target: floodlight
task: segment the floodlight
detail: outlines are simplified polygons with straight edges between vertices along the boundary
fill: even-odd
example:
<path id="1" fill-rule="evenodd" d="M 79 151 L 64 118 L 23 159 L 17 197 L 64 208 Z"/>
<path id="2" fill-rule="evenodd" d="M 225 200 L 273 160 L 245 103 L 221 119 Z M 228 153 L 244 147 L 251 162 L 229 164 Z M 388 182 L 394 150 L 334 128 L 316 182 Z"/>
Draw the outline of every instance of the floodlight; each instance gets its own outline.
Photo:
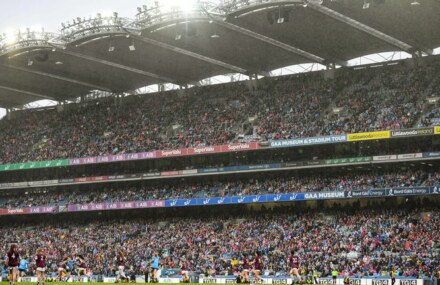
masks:
<path id="1" fill-rule="evenodd" d="M 416 0 L 410 3 L 412 6 L 416 6 L 421 5 L 419 4 L 421 3 Z"/>
<path id="2" fill-rule="evenodd" d="M 173 0 L 162 0 L 154 2 L 156 3 L 162 8 L 163 8 L 168 11 L 176 10 L 176 9 L 185 13 L 187 13 L 191 11 L 196 5 L 200 1 L 196 0 L 181 0 L 177 1 Z"/>
<path id="3" fill-rule="evenodd" d="M 362 9 L 368 9 L 370 7 L 370 3 L 365 0 L 364 1 Z"/>
<path id="4" fill-rule="evenodd" d="M 11 29 L 7 29 L 3 35 L 4 37 L 4 41 L 6 45 L 12 44 L 16 42 L 16 33 Z"/>
<path id="5" fill-rule="evenodd" d="M 135 51 L 136 50 L 134 40 L 133 40 L 131 45 L 129 47 L 130 52 L 131 51 Z"/>
<path id="6" fill-rule="evenodd" d="M 101 11 L 102 17 L 106 18 L 109 17 L 111 17 L 113 14 L 113 12 L 107 10 L 102 12 Z"/>

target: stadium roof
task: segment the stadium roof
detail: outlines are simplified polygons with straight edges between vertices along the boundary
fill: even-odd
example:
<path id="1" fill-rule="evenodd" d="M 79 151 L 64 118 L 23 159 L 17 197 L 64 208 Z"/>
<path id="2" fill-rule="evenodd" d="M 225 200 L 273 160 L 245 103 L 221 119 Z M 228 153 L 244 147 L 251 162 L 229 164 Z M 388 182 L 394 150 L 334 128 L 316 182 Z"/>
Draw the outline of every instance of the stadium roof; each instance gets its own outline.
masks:
<path id="1" fill-rule="evenodd" d="M 440 46 L 440 1 L 436 0 L 277 0 L 236 0 L 224 2 L 220 6 L 198 3 L 188 9 L 177 7 L 166 9 L 161 6 L 139 8 L 134 20 L 111 15 L 98 15 L 94 19 L 77 18 L 72 23 L 62 24 L 63 28 L 56 34 L 41 32 L 27 31 L 12 35 L 6 35 L 0 38 L 0 107 L 15 107 L 43 99 L 59 101 L 68 100 L 87 94 L 92 90 L 102 90 L 117 93 L 125 92 L 156 83 L 193 84 L 212 76 L 233 73 L 268 75 L 271 70 L 285 66 L 306 63 L 319 63 L 325 65 L 346 65 L 348 60 L 368 54 L 391 51 L 405 51 L 412 54 L 431 54 L 433 49 Z"/>

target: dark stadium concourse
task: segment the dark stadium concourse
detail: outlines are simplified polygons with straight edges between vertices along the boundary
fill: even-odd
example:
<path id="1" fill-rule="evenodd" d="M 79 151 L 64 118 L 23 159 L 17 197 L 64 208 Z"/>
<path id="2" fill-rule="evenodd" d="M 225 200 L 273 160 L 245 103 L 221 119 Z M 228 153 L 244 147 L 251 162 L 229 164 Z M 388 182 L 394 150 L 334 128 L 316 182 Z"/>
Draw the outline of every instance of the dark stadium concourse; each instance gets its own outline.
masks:
<path id="1" fill-rule="evenodd" d="M 214 76 L 235 73 L 257 76 L 268 76 L 271 70 L 285 66 L 304 63 L 319 63 L 330 67 L 345 66 L 350 59 L 374 53 L 390 51 L 406 51 L 415 57 L 432 54 L 433 49 L 440 46 L 439 23 L 440 4 L 435 0 L 413 1 L 374 1 L 362 4 L 357 1 L 277 0 L 255 1 L 226 1 L 219 5 L 201 2 L 188 11 L 174 9 L 169 11 L 157 6 L 140 9 L 134 19 L 122 18 L 115 12 L 113 16 L 99 15 L 92 19 L 79 18 L 54 33 L 29 32 L 18 36 L 12 44 L 7 38 L 0 39 L 0 106 L 8 108 L 19 107 L 27 103 L 43 99 L 49 99 L 61 102 L 81 97 L 93 90 L 109 91 L 119 94 L 152 84 L 173 83 L 182 86 L 199 85 L 200 80 Z"/>

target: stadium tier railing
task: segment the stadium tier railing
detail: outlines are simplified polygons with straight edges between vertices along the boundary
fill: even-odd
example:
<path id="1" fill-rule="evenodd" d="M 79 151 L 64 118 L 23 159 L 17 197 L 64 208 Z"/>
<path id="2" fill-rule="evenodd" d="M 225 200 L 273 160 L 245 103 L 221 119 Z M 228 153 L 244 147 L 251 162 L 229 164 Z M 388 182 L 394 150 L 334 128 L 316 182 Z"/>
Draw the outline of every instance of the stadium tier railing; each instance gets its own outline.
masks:
<path id="1" fill-rule="evenodd" d="M 400 138 L 431 135 L 436 135 L 440 134 L 440 126 L 413 129 L 405 129 L 345 134 L 315 137 L 290 139 L 286 140 L 270 140 L 267 147 L 265 142 L 253 142 L 238 144 L 233 144 L 190 148 L 171 150 L 158 150 L 149 152 L 121 154 L 104 156 L 76 158 L 45 161 L 16 163 L 14 164 L 6 164 L 0 165 L 0 171 L 26 170 L 31 169 L 58 167 L 68 166 L 118 162 L 175 157 L 212 154 L 255 150 L 286 147 L 290 147 L 350 142 Z"/>

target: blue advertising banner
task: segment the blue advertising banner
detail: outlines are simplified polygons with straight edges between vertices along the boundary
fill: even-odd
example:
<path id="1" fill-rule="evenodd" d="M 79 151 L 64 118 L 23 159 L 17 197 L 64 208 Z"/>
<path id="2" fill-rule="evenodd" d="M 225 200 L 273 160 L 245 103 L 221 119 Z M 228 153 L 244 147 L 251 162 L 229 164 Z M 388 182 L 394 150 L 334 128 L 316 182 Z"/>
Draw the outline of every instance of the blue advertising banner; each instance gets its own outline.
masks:
<path id="1" fill-rule="evenodd" d="M 273 148 L 283 147 L 300 146 L 310 145 L 321 144 L 326 144 L 335 143 L 346 142 L 348 137 L 344 134 L 340 135 L 335 135 L 316 137 L 302 138 L 283 140 L 270 140 L 270 147 Z"/>
<path id="2" fill-rule="evenodd" d="M 423 155 L 424 158 L 436 157 L 440 157 L 440 152 L 424 152 Z"/>
<path id="3" fill-rule="evenodd" d="M 326 191 L 318 192 L 296 193 L 275 194 L 243 196 L 221 197 L 201 198 L 165 200 L 165 207 L 199 206 L 207 206 L 233 204 L 267 203 L 280 202 L 287 202 L 309 200 L 342 199 L 358 198 L 379 197 L 405 196 L 412 195 L 421 195 L 440 194 L 440 187 L 430 186 L 432 187 L 415 187 L 399 188 L 373 189 L 354 191 Z"/>

